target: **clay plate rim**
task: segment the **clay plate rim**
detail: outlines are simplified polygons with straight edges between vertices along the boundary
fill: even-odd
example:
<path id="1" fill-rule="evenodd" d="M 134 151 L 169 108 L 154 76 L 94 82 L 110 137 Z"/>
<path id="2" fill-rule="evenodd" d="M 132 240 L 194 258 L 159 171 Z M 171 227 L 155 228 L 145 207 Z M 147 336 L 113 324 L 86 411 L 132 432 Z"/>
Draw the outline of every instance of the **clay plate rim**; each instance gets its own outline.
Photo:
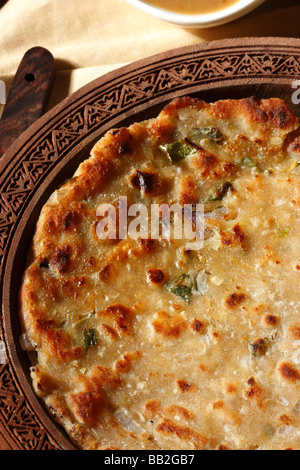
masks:
<path id="1" fill-rule="evenodd" d="M 110 128 L 155 116 L 164 104 L 176 96 L 188 94 L 212 100 L 220 98 L 250 96 L 254 94 L 267 97 L 274 95 L 286 99 L 293 110 L 298 111 L 291 101 L 293 80 L 300 79 L 300 39 L 279 37 L 230 39 L 179 48 L 144 59 L 109 73 L 85 86 L 51 110 L 26 131 L 13 145 L 0 161 L 0 260 L 1 294 L 3 317 L 0 321 L 0 339 L 6 346 L 7 360 L 5 364 L 0 364 L 0 442 L 2 433 L 11 448 L 26 450 L 75 449 L 63 432 L 48 415 L 40 402 L 33 393 L 28 375 L 28 362 L 26 354 L 22 352 L 18 340 L 20 330 L 17 312 L 17 295 L 25 262 L 26 253 L 40 209 L 54 189 L 74 172 L 81 160 L 88 157 L 89 151 L 96 140 Z"/>

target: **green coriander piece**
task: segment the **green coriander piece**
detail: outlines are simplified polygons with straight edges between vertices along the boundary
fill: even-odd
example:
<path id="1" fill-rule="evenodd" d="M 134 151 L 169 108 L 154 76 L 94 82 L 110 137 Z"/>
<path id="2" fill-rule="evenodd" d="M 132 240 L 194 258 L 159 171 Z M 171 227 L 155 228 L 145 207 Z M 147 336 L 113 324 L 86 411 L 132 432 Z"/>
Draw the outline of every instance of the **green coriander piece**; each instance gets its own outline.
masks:
<path id="1" fill-rule="evenodd" d="M 252 168 L 256 166 L 251 157 L 247 156 L 243 158 L 242 159 L 241 161 L 243 165 L 248 167 Z"/>
<path id="2" fill-rule="evenodd" d="M 287 228 L 283 228 L 285 229 L 281 231 L 278 235 L 279 238 L 282 238 L 286 236 L 290 233 L 290 231 L 289 227 L 285 227 Z"/>
<path id="3" fill-rule="evenodd" d="M 261 338 L 257 340 L 250 344 L 250 350 L 253 357 L 258 358 L 259 358 L 265 355 L 269 346 L 269 340 L 265 338 Z"/>

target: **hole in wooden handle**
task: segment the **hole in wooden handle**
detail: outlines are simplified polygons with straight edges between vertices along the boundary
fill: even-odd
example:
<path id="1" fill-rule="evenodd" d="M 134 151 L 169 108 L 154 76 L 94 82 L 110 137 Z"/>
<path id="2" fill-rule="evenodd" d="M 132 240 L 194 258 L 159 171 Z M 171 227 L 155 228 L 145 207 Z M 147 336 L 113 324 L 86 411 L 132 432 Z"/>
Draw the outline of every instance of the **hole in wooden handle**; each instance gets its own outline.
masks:
<path id="1" fill-rule="evenodd" d="M 28 73 L 25 75 L 25 79 L 27 82 L 31 82 L 35 81 L 35 75 L 32 73 Z"/>

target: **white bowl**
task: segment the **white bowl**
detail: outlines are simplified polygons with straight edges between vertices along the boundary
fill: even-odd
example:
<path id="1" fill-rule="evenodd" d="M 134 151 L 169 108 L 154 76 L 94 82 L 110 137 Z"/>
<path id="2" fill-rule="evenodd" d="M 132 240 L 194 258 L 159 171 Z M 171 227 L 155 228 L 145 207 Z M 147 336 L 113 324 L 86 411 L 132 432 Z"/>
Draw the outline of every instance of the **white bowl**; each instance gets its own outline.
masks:
<path id="1" fill-rule="evenodd" d="M 241 0 L 229 7 L 209 14 L 201 14 L 193 15 L 176 13 L 150 4 L 143 0 L 125 0 L 130 4 L 146 13 L 150 14 L 168 22 L 187 28 L 204 28 L 216 26 L 230 22 L 250 12 L 263 3 L 266 0 Z"/>

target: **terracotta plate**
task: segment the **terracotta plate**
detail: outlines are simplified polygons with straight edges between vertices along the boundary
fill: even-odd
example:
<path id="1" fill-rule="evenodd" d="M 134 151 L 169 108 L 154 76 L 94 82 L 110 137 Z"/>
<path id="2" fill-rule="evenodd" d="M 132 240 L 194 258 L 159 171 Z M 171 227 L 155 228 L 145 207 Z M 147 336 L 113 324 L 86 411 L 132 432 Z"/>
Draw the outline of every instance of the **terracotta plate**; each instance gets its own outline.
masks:
<path id="1" fill-rule="evenodd" d="M 74 448 L 60 428 L 54 423 L 32 391 L 28 372 L 29 363 L 18 342 L 20 331 L 17 309 L 17 297 L 28 248 L 40 210 L 52 191 L 73 174 L 81 161 L 89 156 L 89 152 L 95 141 L 108 129 L 155 116 L 165 103 L 177 96 L 188 95 L 197 96 L 209 101 L 220 99 L 245 97 L 255 95 L 259 98 L 278 96 L 285 99 L 296 114 L 298 109 L 292 102 L 292 83 L 300 78 L 300 40 L 279 38 L 244 38 L 244 39 L 220 41 L 177 49 L 143 60 L 115 71 L 90 83 L 64 101 L 38 121 L 16 141 L 13 146 L 0 161 L 0 265 L 2 309 L 0 321 L 0 441 L 3 447 L 26 450 L 70 449 Z"/>

